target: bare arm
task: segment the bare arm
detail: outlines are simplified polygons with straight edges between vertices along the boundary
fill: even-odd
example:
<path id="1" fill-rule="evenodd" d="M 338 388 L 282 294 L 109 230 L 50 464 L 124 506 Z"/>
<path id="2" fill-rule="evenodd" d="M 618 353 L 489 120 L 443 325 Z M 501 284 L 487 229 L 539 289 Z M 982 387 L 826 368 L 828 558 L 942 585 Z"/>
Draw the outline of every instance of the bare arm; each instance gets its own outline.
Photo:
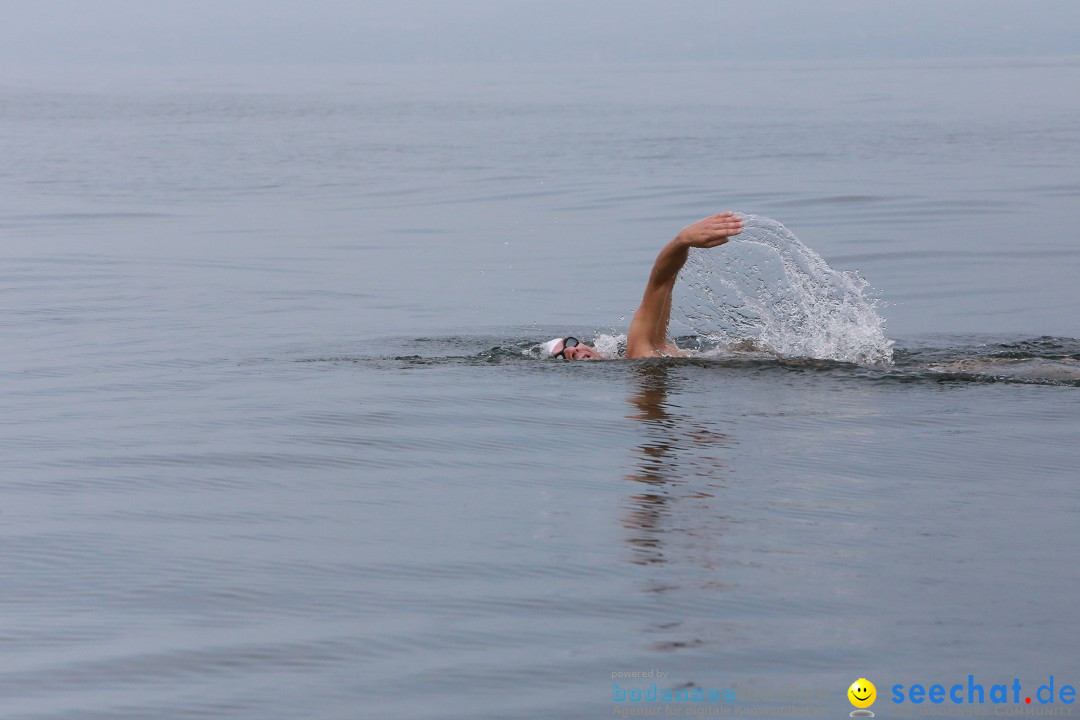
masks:
<path id="1" fill-rule="evenodd" d="M 627 343 L 627 358 L 636 358 L 678 354 L 678 349 L 667 338 L 673 290 L 679 272 L 685 263 L 691 247 L 710 248 L 726 243 L 728 238 L 742 231 L 743 222 L 730 211 L 705 218 L 686 227 L 660 251 L 655 262 L 639 308 L 635 313 L 629 329 Z"/>

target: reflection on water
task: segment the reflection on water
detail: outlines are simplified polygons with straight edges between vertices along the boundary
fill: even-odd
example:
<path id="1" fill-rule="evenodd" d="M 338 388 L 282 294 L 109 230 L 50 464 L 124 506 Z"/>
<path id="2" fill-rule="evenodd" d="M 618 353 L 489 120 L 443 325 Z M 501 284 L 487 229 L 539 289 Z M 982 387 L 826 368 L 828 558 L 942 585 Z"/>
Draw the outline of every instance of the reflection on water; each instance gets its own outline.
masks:
<path id="1" fill-rule="evenodd" d="M 723 490 L 722 474 L 727 471 L 724 453 L 731 444 L 727 435 L 715 429 L 712 423 L 689 410 L 679 399 L 693 393 L 692 387 L 685 387 L 687 367 L 675 361 L 646 362 L 632 369 L 631 411 L 627 418 L 637 423 L 642 437 L 632 450 L 632 463 L 625 479 L 636 484 L 627 500 L 622 523 L 627 532 L 625 539 L 631 550 L 631 564 L 653 567 L 642 587 L 659 613 L 642 627 L 647 651 L 669 653 L 708 644 L 727 644 L 740 634 L 735 625 L 715 618 L 704 624 L 695 612 L 689 615 L 677 606 L 692 596 L 709 605 L 722 601 L 721 594 L 732 587 L 732 581 L 724 575 L 730 568 L 724 557 L 723 541 L 730 531 L 730 518 L 718 508 L 718 490 Z"/>
<path id="2" fill-rule="evenodd" d="M 669 369 L 662 365 L 643 365 L 635 369 L 636 389 L 629 398 L 636 411 L 627 416 L 642 422 L 646 436 L 635 449 L 635 466 L 626 478 L 646 486 L 631 495 L 628 512 L 623 524 L 630 532 L 628 541 L 634 550 L 633 562 L 644 564 L 664 561 L 662 542 L 662 522 L 668 511 L 669 498 L 666 490 L 672 476 L 677 469 L 676 437 L 679 419 L 669 412 L 667 404 Z"/>
<path id="3" fill-rule="evenodd" d="M 645 437 L 634 449 L 634 464 L 626 479 L 645 486 L 629 497 L 629 509 L 623 524 L 631 533 L 627 539 L 634 550 L 633 562 L 643 564 L 665 562 L 663 535 L 672 528 L 667 518 L 673 511 L 674 501 L 689 497 L 700 499 L 713 498 L 714 494 L 703 489 L 688 487 L 687 479 L 691 477 L 714 479 L 724 464 L 717 451 L 728 443 L 727 436 L 710 428 L 707 423 L 687 416 L 669 400 L 669 393 L 678 382 L 671 374 L 677 369 L 668 363 L 656 364 L 648 363 L 633 368 L 633 378 L 636 384 L 629 399 L 634 411 L 626 417 L 640 422 Z M 710 481 L 709 488 L 717 487 L 716 483 Z"/>

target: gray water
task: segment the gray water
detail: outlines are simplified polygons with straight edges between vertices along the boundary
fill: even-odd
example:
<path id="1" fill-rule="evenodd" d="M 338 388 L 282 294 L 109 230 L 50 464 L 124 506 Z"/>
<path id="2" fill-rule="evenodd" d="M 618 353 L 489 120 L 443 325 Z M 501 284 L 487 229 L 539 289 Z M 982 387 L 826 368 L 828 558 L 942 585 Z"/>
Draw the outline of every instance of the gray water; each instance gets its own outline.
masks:
<path id="1" fill-rule="evenodd" d="M 1080 60 L 851 65 L 443 67 L 24 71 L 0 82 L 0 249 L 3 253 L 0 470 L 0 695 L 5 718 L 581 718 L 613 715 L 613 672 L 662 670 L 661 687 L 733 687 L 756 708 L 781 687 L 814 692 L 830 717 L 848 713 L 847 686 L 861 676 L 878 684 L 878 715 L 894 714 L 890 686 L 943 683 L 1078 683 L 1076 619 L 1080 349 L 1076 279 L 1080 217 Z M 858 270 L 870 285 L 895 353 L 891 366 L 702 348 L 700 358 L 567 364 L 537 358 L 536 344 L 556 335 L 611 339 L 624 332 L 658 248 L 686 223 L 724 208 L 776 218 L 838 270 Z"/>

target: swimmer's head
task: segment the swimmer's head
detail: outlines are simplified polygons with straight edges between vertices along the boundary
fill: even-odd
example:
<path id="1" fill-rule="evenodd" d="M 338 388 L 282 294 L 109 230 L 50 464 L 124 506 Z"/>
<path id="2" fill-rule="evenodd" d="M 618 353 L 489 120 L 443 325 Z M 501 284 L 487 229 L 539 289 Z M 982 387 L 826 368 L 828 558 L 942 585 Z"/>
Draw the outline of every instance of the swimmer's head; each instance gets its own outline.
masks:
<path id="1" fill-rule="evenodd" d="M 551 357 L 564 359 L 569 361 L 580 360 L 602 360 L 602 356 L 593 348 L 585 345 L 572 336 L 563 338 L 556 338 L 543 344 L 543 349 Z"/>

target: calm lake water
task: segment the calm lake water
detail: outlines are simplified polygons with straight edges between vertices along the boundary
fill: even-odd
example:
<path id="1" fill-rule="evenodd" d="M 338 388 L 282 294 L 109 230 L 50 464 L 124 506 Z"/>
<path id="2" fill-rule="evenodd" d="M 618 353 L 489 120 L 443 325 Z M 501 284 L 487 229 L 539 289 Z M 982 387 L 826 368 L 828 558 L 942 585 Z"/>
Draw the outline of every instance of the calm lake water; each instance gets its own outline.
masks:
<path id="1" fill-rule="evenodd" d="M 898 715 L 890 687 L 964 682 L 1080 685 L 1079 569 L 1080 297 L 1076 282 L 1080 250 L 1080 59 L 851 65 L 356 67 L 352 68 L 22 71 L 0 81 L 0 251 L 3 260 L 0 454 L 0 694 L 5 718 L 595 718 L 620 710 L 613 687 L 734 688 L 744 709 L 812 704 L 817 715 L 847 716 L 847 686 L 862 676 L 878 684 L 878 716 Z M 724 208 L 776 218 L 837 269 L 858 269 L 874 289 L 895 354 L 892 366 L 721 352 L 691 359 L 564 364 L 538 358 L 536 344 L 557 335 L 610 339 L 625 331 L 658 248 L 686 223 Z M 663 679 L 613 679 L 613 673 L 660 670 Z"/>

